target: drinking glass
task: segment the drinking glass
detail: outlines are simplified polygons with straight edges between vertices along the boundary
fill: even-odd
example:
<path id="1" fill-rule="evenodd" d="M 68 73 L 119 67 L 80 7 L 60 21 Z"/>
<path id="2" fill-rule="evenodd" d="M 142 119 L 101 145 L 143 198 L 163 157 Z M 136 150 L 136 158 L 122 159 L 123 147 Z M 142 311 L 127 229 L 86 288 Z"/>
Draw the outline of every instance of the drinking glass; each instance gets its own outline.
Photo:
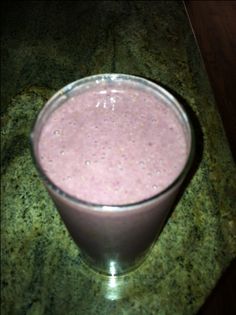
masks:
<path id="1" fill-rule="evenodd" d="M 31 135 L 31 143 L 33 160 L 46 188 L 54 203 L 71 236 L 79 247 L 82 261 L 97 271 L 109 275 L 119 275 L 127 272 L 137 267 L 144 259 L 159 235 L 172 208 L 182 183 L 188 172 L 193 158 L 194 146 L 193 130 L 188 116 L 182 105 L 166 90 L 157 84 L 143 78 L 135 76 L 122 74 L 101 74 L 84 78 L 69 84 L 56 93 L 45 105 L 39 114 L 33 128 Z M 95 85 L 102 84 L 116 85 L 124 83 L 129 84 L 136 88 L 144 90 L 154 95 L 175 112 L 181 124 L 185 134 L 187 143 L 187 155 L 186 162 L 181 172 L 169 186 L 162 191 L 147 199 L 130 204 L 115 205 L 103 204 L 96 204 L 78 199 L 59 188 L 47 175 L 40 164 L 38 148 L 38 143 L 42 128 L 47 122 L 48 117 L 60 106 L 67 100 L 75 95 L 91 88 Z"/>

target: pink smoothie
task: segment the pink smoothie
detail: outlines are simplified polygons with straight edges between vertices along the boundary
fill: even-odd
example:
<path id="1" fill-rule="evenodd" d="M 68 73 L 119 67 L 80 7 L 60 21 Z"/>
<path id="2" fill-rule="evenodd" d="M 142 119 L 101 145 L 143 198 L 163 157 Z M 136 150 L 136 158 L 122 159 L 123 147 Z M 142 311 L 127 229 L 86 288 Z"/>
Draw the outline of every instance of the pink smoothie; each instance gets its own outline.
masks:
<path id="1" fill-rule="evenodd" d="M 98 204 L 118 205 L 138 202 L 151 197 L 169 186 L 181 172 L 186 162 L 188 153 L 185 133 L 179 118 L 175 112 L 161 99 L 141 89 L 124 83 L 117 86 L 99 85 L 74 95 L 53 112 L 42 129 L 38 145 L 40 163 L 47 175 L 56 185 L 67 193 L 82 200 Z"/>

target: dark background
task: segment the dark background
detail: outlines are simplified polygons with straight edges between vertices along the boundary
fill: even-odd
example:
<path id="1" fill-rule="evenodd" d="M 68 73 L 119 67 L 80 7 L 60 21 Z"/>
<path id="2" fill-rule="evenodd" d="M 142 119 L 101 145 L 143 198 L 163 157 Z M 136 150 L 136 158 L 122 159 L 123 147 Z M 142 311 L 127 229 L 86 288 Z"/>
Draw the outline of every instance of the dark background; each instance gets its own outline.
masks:
<path id="1" fill-rule="evenodd" d="M 236 161 L 236 68 L 236 1 L 185 1 L 185 5 L 202 55 L 218 108 L 224 127 L 229 144 L 235 161 Z M 205 303 L 197 315 L 230 315 L 236 314 L 236 259 L 222 277 L 214 290 Z"/>

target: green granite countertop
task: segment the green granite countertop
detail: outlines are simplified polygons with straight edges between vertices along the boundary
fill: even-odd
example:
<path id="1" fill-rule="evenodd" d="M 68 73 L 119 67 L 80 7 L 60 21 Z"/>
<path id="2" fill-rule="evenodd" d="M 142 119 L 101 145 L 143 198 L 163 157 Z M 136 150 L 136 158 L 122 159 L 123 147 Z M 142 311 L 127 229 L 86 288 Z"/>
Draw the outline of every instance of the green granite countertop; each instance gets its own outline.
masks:
<path id="1" fill-rule="evenodd" d="M 236 172 L 202 61 L 181 1 L 91 1 L 87 2 L 63 1 L 23 1 L 4 3 L 2 46 L 2 133 L 1 137 L 2 161 L 2 204 L 1 211 L 2 255 L 2 314 L 25 314 L 30 315 L 53 314 L 81 315 L 86 314 L 154 314 L 194 314 L 204 302 L 224 270 L 236 255 Z M 108 279 L 95 273 L 81 265 L 79 259 L 79 250 L 70 237 L 38 177 L 31 158 L 29 146 L 29 134 L 32 123 L 47 99 L 58 89 L 70 82 L 85 76 L 105 72 L 117 72 L 144 76 L 162 84 L 185 102 L 189 107 L 194 118 L 197 138 L 197 157 L 194 170 L 185 190 L 147 260 L 138 270 L 117 279 Z"/>

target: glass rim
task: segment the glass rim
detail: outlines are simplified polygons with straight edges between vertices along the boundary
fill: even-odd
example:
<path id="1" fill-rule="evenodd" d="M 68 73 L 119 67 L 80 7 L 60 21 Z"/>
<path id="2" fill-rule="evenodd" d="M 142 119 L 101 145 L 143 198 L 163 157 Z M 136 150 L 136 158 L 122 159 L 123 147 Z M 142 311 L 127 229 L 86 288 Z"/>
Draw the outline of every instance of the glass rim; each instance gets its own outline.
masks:
<path id="1" fill-rule="evenodd" d="M 153 202 L 166 194 L 183 179 L 184 179 L 188 172 L 193 160 L 195 144 L 195 136 L 192 123 L 182 104 L 167 90 L 158 84 L 139 76 L 119 73 L 106 73 L 102 74 L 92 75 L 74 81 L 68 84 L 53 94 L 41 109 L 36 118 L 31 129 L 30 138 L 30 149 L 32 158 L 35 166 L 40 176 L 43 180 L 46 186 L 57 195 L 73 204 L 80 205 L 90 209 L 88 210 L 103 211 L 113 211 L 117 209 L 120 211 L 132 210 L 140 206 Z M 64 191 L 51 180 L 39 163 L 35 149 L 34 136 L 36 128 L 48 107 L 52 105 L 56 100 L 70 92 L 77 86 L 81 86 L 89 82 L 99 80 L 99 82 L 107 80 L 115 81 L 117 79 L 125 79 L 126 81 L 137 82 L 142 85 L 150 87 L 154 92 L 158 92 L 160 94 L 174 106 L 179 110 L 186 126 L 187 126 L 190 139 L 190 146 L 188 156 L 182 169 L 178 176 L 164 189 L 148 198 L 139 200 L 135 202 L 124 204 L 102 204 L 90 202 L 76 197 Z"/>

